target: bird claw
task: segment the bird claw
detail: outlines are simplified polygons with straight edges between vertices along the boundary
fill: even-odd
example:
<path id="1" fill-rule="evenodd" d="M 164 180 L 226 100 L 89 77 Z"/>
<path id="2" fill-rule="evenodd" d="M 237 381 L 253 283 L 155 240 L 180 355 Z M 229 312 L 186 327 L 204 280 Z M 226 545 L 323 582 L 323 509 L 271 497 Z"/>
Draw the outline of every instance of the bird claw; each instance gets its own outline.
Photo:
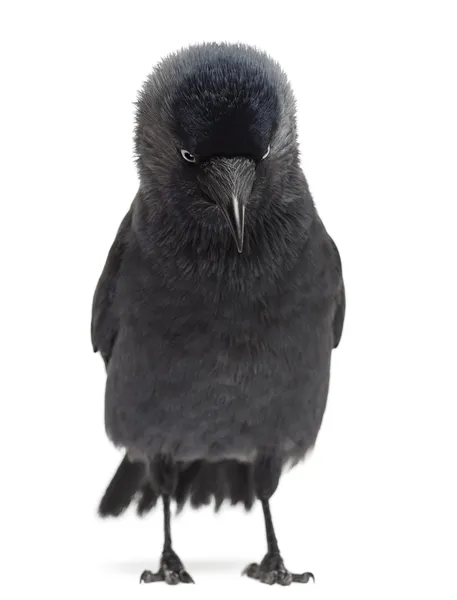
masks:
<path id="1" fill-rule="evenodd" d="M 157 573 L 153 573 L 149 570 L 145 570 L 140 577 L 140 583 L 166 582 L 169 585 L 176 585 L 180 583 L 194 583 L 193 579 L 184 567 L 178 556 L 172 551 L 163 554 L 160 563 L 160 567 Z"/>
<path id="2" fill-rule="evenodd" d="M 261 564 L 253 563 L 247 566 L 243 572 L 244 575 L 269 585 L 278 584 L 278 585 L 287 586 L 294 582 L 301 583 L 308 583 L 311 579 L 315 581 L 313 573 L 307 572 L 300 574 L 291 574 L 285 567 L 283 561 L 280 555 L 268 555 L 267 553 Z"/>
<path id="3" fill-rule="evenodd" d="M 191 576 L 190 575 L 186 570 L 182 570 L 179 574 L 180 581 L 183 583 L 195 583 Z"/>
<path id="4" fill-rule="evenodd" d="M 301 574 L 292 574 L 292 580 L 293 582 L 304 583 L 308 583 L 311 579 L 314 584 L 315 582 L 315 578 L 312 572 L 305 572 Z"/>
<path id="5" fill-rule="evenodd" d="M 145 570 L 141 575 L 140 579 L 140 583 L 149 583 L 161 581 L 164 581 L 164 577 L 162 572 L 160 570 L 156 573 L 153 573 L 149 570 Z"/>

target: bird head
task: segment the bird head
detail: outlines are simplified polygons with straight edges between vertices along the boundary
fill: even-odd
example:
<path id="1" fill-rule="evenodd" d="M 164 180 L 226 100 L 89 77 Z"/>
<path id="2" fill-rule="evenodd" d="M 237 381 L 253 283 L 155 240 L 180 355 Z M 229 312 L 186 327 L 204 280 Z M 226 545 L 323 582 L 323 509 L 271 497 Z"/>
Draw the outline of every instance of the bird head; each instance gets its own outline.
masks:
<path id="1" fill-rule="evenodd" d="M 289 171 L 298 161 L 294 98 L 286 77 L 279 65 L 262 52 L 245 45 L 205 44 L 188 48 L 165 58 L 146 81 L 138 99 L 135 144 L 141 187 L 150 190 L 156 204 L 160 202 L 179 214 L 186 213 L 219 235 L 229 231 L 239 253 L 243 250 L 246 222 L 253 221 L 280 193 Z"/>

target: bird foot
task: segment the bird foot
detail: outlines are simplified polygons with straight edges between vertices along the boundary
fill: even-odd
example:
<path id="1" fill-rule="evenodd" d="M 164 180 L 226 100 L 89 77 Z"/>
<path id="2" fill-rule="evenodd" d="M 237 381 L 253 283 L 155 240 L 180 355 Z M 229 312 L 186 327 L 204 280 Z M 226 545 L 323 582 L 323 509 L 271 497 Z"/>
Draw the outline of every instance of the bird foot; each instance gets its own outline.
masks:
<path id="1" fill-rule="evenodd" d="M 181 561 L 174 551 L 172 550 L 163 553 L 160 562 L 160 567 L 157 573 L 153 573 L 149 570 L 145 570 L 140 577 L 140 583 L 164 582 L 170 585 L 176 585 L 179 583 L 194 583 L 193 579 L 185 569 Z"/>
<path id="2" fill-rule="evenodd" d="M 282 559 L 279 554 L 267 554 L 260 564 L 254 563 L 250 564 L 243 572 L 244 575 L 269 585 L 278 584 L 283 586 L 287 586 L 294 582 L 301 583 L 307 583 L 312 579 L 314 583 L 314 576 L 311 572 L 306 572 L 302 574 L 291 574 L 285 567 Z"/>

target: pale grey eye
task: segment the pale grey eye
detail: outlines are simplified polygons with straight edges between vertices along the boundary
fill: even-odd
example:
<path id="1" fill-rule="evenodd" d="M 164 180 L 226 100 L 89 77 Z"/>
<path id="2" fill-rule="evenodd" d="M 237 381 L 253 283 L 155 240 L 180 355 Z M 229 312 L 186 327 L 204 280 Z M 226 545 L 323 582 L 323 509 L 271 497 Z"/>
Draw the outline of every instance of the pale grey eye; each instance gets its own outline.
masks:
<path id="1" fill-rule="evenodd" d="M 194 163 L 196 162 L 196 157 L 186 150 L 184 150 L 184 149 L 180 151 L 182 156 L 187 162 Z"/>
<path id="2" fill-rule="evenodd" d="M 270 146 L 269 144 L 266 152 L 262 157 L 262 161 L 263 160 L 268 157 L 268 156 L 270 152 Z"/>

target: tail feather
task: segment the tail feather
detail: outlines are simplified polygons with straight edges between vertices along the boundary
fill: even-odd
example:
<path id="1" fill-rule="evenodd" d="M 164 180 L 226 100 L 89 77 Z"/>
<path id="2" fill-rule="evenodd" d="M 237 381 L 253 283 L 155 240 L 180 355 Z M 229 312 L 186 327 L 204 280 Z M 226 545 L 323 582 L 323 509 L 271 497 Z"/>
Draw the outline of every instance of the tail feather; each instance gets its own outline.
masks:
<path id="1" fill-rule="evenodd" d="M 226 466 L 227 472 L 226 478 L 229 484 L 229 495 L 232 504 L 243 503 L 248 510 L 252 508 L 254 500 L 253 470 L 251 465 L 247 464 L 242 464 L 232 461 L 228 461 Z"/>
<path id="2" fill-rule="evenodd" d="M 145 467 L 142 463 L 130 461 L 126 455 L 119 466 L 106 491 L 99 505 L 98 512 L 101 517 L 114 516 L 116 517 L 122 514 L 128 507 L 143 482 L 145 475 Z"/>
<path id="3" fill-rule="evenodd" d="M 193 461 L 180 468 L 180 472 L 175 493 L 175 498 L 178 507 L 178 511 L 181 511 L 192 491 L 192 486 L 193 486 L 197 475 L 201 468 L 201 461 Z"/>
<path id="4" fill-rule="evenodd" d="M 252 473 L 252 465 L 232 460 L 225 460 L 213 463 L 202 460 L 178 463 L 178 475 L 177 484 L 173 497 L 177 504 L 179 512 L 188 501 L 195 508 L 210 504 L 213 499 L 217 511 L 226 499 L 233 504 L 242 503 L 248 511 L 252 506 L 255 498 Z M 141 516 L 149 512 L 156 504 L 159 496 L 154 481 L 148 479 L 145 464 L 138 462 L 132 462 L 125 456 L 108 487 L 100 503 L 98 512 L 101 517 L 114 516 L 120 516 L 135 500 L 137 513 Z"/>
<path id="5" fill-rule="evenodd" d="M 142 516 L 150 511 L 156 504 L 158 499 L 158 495 L 147 481 L 142 486 L 139 497 L 137 507 L 137 512 L 139 516 Z"/>

